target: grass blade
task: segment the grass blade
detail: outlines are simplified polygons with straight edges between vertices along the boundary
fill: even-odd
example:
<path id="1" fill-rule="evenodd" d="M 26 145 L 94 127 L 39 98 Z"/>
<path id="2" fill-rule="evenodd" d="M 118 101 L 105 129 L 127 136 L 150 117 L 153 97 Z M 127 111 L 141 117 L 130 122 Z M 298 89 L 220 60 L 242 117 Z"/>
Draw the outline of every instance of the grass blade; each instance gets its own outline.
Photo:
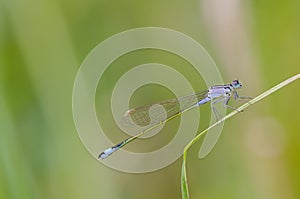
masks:
<path id="1" fill-rule="evenodd" d="M 206 133 L 211 129 L 240 112 L 244 110 L 251 105 L 259 101 L 278 90 L 287 85 L 300 78 L 300 74 L 298 74 L 282 82 L 268 90 L 253 99 L 248 102 L 244 104 L 221 119 L 201 132 L 192 140 L 190 142 L 184 149 L 183 156 L 182 170 L 181 177 L 181 184 L 182 198 L 185 199 L 189 199 L 188 183 L 187 179 L 186 166 L 186 162 L 187 152 L 190 147 L 195 143 Z"/>
<path id="2" fill-rule="evenodd" d="M 188 186 L 186 172 L 186 160 L 184 157 L 182 164 L 181 182 L 181 189 L 182 195 L 182 199 L 189 199 Z"/>

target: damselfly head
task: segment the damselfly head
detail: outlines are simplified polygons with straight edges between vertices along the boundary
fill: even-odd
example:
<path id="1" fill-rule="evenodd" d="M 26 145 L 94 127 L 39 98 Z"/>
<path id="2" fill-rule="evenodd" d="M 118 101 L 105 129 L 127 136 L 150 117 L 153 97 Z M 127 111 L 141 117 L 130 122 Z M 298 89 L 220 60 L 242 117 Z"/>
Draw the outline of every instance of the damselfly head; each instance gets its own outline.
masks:
<path id="1" fill-rule="evenodd" d="M 233 81 L 231 85 L 236 89 L 237 89 L 242 87 L 242 83 L 240 82 L 238 81 L 240 80 L 233 80 Z"/>

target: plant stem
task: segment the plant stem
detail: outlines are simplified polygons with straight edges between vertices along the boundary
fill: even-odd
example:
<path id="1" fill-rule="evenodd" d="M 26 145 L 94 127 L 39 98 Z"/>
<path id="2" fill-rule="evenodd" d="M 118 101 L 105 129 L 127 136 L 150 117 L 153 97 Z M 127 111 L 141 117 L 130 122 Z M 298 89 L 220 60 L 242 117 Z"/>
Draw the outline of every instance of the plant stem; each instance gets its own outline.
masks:
<path id="1" fill-rule="evenodd" d="M 253 99 L 248 102 L 244 104 L 221 119 L 201 132 L 192 140 L 188 143 L 184 149 L 183 154 L 182 172 L 181 177 L 181 182 L 182 198 L 184 199 L 188 199 L 189 197 L 188 186 L 186 168 L 186 162 L 187 152 L 191 146 L 195 143 L 206 133 L 211 129 L 240 112 L 244 110 L 250 106 L 251 105 L 259 101 L 278 90 L 287 85 L 300 78 L 300 74 L 298 74 L 282 82 L 268 90 Z"/>

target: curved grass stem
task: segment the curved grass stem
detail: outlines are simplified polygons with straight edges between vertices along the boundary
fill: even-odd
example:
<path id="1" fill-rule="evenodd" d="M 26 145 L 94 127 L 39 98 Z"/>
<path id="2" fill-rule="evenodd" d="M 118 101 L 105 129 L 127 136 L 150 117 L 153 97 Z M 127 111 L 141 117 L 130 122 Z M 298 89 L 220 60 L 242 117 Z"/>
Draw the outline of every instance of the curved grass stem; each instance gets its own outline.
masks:
<path id="1" fill-rule="evenodd" d="M 256 97 L 248 102 L 240 106 L 240 107 L 228 114 L 224 117 L 198 134 L 195 138 L 188 143 L 184 149 L 183 154 L 182 170 L 181 175 L 181 186 L 182 198 L 185 199 L 189 199 L 189 195 L 187 177 L 186 166 L 186 162 L 187 152 L 191 146 L 195 143 L 205 134 L 211 129 L 220 124 L 226 120 L 232 117 L 238 113 L 244 110 L 255 103 L 263 99 L 269 95 L 280 89 L 285 86 L 300 78 L 300 74 L 298 74 L 280 83 L 261 94 Z"/>

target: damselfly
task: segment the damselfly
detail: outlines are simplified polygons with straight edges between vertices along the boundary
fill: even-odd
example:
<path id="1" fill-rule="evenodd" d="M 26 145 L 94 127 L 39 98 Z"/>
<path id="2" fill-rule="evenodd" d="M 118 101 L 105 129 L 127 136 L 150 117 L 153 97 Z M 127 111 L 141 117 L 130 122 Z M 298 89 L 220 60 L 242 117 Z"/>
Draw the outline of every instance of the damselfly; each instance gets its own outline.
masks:
<path id="1" fill-rule="evenodd" d="M 226 108 L 230 108 L 236 110 L 236 108 L 228 105 L 228 103 L 232 96 L 237 100 L 252 99 L 248 97 L 240 97 L 237 92 L 237 89 L 242 88 L 242 83 L 235 79 L 232 83 L 223 85 L 216 85 L 212 86 L 207 90 L 199 92 L 186 96 L 176 99 L 172 99 L 154 103 L 163 106 L 165 112 L 158 108 L 151 111 L 156 116 L 151 118 L 150 119 L 149 110 L 154 104 L 148 105 L 128 110 L 124 115 L 124 119 L 128 119 L 131 118 L 136 124 L 141 125 L 147 125 L 151 124 L 151 127 L 141 132 L 134 136 L 128 138 L 116 145 L 107 149 L 99 154 L 98 158 L 102 159 L 106 158 L 116 151 L 153 129 L 169 121 L 174 118 L 179 116 L 183 113 L 193 108 L 197 107 L 211 101 L 210 105 L 217 120 L 221 116 L 218 112 L 214 105 L 221 102 Z M 164 117 L 160 117 L 163 115 L 164 113 Z"/>

